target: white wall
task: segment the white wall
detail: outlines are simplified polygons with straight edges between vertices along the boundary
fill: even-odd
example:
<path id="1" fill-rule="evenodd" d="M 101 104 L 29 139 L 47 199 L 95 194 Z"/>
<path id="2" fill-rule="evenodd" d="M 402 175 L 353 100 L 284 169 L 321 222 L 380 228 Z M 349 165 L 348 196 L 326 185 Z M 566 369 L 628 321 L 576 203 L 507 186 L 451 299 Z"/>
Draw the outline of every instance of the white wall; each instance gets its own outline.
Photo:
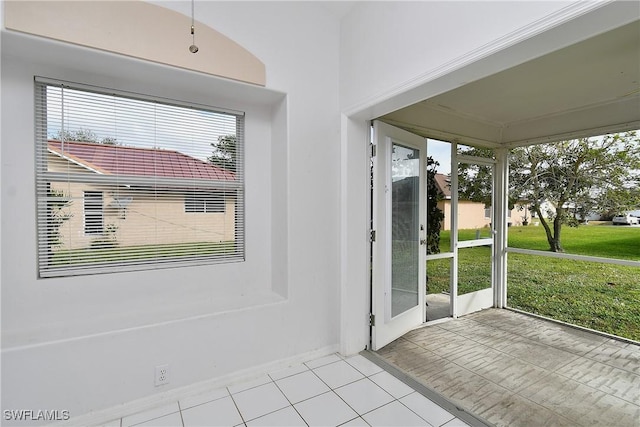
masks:
<path id="1" fill-rule="evenodd" d="M 197 18 L 244 46 L 266 63 L 267 88 L 286 93 L 286 98 L 224 83 L 217 79 L 76 47 L 66 47 L 53 43 L 43 51 L 16 50 L 12 38 L 3 34 L 2 67 L 1 195 L 2 199 L 2 409 L 66 409 L 76 416 L 171 389 L 315 351 L 326 352 L 337 349 L 339 314 L 339 163 L 338 56 L 339 23 L 332 15 L 316 5 L 292 3 L 200 2 Z M 33 78 L 36 74 L 247 111 L 247 259 L 246 263 L 57 279 L 37 280 L 34 195 Z M 171 384 L 160 389 L 153 387 L 154 365 L 170 364 Z M 159 3 L 163 6 L 190 14 L 188 2 Z"/>
<path id="2" fill-rule="evenodd" d="M 574 2 L 568 1 L 424 1 L 420 2 L 358 2 L 342 22 L 340 71 L 341 75 L 340 98 L 343 111 L 350 111 L 366 106 L 377 99 L 409 89 L 425 76 L 437 77 L 440 70 L 446 71 L 448 65 L 483 47 L 494 44 L 497 51 L 501 48 L 496 42 L 515 32 L 551 15 Z"/>

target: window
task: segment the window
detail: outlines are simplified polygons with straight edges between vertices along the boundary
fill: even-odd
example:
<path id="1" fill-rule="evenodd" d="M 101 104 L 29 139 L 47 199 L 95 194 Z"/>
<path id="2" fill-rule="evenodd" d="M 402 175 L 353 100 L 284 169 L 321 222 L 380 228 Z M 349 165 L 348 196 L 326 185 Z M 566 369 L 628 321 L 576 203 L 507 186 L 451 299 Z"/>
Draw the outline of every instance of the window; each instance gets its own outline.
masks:
<path id="1" fill-rule="evenodd" d="M 103 230 L 103 197 L 102 192 L 88 191 L 84 191 L 84 230 L 85 234 L 102 234 Z"/>
<path id="2" fill-rule="evenodd" d="M 190 213 L 224 213 L 225 211 L 226 201 L 223 193 L 206 193 L 204 194 L 191 194 L 185 195 L 185 212 Z"/>
<path id="3" fill-rule="evenodd" d="M 240 261 L 244 261 L 244 113 L 83 85 L 36 78 L 36 128 L 39 276 L 48 277 L 102 273 Z M 193 215 L 197 213 L 217 215 Z"/>
<path id="4" fill-rule="evenodd" d="M 484 214 L 485 218 L 491 218 L 492 212 L 492 207 L 485 207 L 484 210 Z M 512 210 L 510 209 L 508 210 L 507 211 L 507 218 L 509 218 L 509 220 L 512 216 Z"/>

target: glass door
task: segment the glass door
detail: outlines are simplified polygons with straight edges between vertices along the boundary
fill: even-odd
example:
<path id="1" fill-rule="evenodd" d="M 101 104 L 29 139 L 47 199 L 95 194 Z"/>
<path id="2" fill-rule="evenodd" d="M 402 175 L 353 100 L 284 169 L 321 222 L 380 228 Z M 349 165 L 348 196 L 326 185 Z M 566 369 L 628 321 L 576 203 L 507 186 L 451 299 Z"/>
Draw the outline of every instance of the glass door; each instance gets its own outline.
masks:
<path id="1" fill-rule="evenodd" d="M 373 163 L 373 230 L 375 234 L 372 244 L 373 259 L 372 274 L 372 345 L 373 350 L 377 350 L 425 321 L 425 241 L 426 233 L 424 221 L 426 210 L 425 186 L 426 160 L 426 142 L 424 138 L 378 121 L 374 125 L 376 153 Z"/>

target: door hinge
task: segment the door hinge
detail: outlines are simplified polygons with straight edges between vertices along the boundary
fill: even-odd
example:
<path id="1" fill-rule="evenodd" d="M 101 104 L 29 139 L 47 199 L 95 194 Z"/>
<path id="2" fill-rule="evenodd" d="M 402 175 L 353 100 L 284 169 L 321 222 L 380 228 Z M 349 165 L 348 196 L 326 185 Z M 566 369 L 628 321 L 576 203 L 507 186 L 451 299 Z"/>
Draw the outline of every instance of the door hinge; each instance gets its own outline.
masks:
<path id="1" fill-rule="evenodd" d="M 371 313 L 370 314 L 370 326 L 375 326 L 375 315 Z"/>
<path id="2" fill-rule="evenodd" d="M 370 233 L 370 242 L 375 242 L 376 240 L 376 230 L 371 230 Z"/>
<path id="3" fill-rule="evenodd" d="M 377 152 L 377 146 L 373 144 L 370 144 L 370 150 L 371 156 L 372 158 L 376 156 Z"/>

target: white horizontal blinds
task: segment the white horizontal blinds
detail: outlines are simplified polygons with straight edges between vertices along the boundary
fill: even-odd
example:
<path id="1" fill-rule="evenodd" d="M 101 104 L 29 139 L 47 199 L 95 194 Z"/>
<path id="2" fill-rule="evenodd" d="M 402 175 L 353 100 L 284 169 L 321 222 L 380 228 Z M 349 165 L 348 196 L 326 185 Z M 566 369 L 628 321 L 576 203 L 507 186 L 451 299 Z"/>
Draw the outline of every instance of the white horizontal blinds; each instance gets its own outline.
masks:
<path id="1" fill-rule="evenodd" d="M 36 79 L 37 196 L 39 271 L 41 277 L 75 275 L 244 260 L 244 176 L 243 159 L 244 117 L 242 113 L 217 110 L 110 91 Z"/>

